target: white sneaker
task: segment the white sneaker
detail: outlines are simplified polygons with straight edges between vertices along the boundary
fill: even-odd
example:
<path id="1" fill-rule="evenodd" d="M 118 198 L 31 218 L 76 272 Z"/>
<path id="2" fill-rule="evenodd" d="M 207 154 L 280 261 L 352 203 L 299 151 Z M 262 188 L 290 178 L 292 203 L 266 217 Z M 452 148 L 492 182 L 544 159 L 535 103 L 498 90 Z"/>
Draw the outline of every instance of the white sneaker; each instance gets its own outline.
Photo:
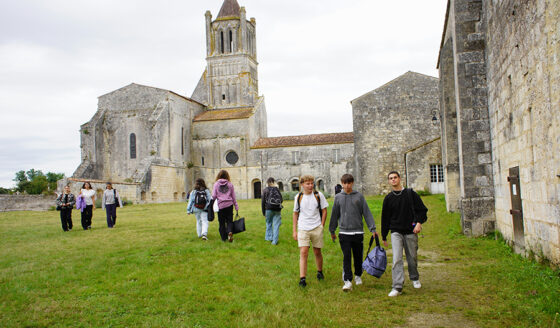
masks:
<path id="1" fill-rule="evenodd" d="M 344 292 L 348 291 L 352 289 L 352 282 L 350 281 L 346 281 L 345 280 L 344 285 L 342 288 Z"/>
<path id="2" fill-rule="evenodd" d="M 415 280 L 417 281 L 412 281 L 413 285 L 413 287 L 417 289 L 421 288 L 421 284 L 419 280 Z"/>
<path id="3" fill-rule="evenodd" d="M 395 289 L 392 289 L 390 293 L 387 295 L 390 297 L 395 297 L 401 294 L 402 292 L 399 291 Z"/>
<path id="4" fill-rule="evenodd" d="M 362 285 L 363 281 L 362 283 L 362 280 L 360 276 L 355 276 L 355 284 L 358 285 Z"/>

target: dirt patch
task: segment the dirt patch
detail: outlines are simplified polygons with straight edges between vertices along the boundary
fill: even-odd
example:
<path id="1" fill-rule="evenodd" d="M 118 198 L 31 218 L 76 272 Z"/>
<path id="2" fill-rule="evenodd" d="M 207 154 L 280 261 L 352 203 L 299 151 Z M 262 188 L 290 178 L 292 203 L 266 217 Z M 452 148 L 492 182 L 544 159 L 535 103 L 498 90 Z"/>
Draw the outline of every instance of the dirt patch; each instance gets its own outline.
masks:
<path id="1" fill-rule="evenodd" d="M 456 328 L 467 328 L 477 327 L 479 326 L 468 320 L 459 314 L 447 314 L 425 313 L 415 313 L 408 318 L 406 324 L 402 328 L 406 327 L 421 328 L 453 327 Z"/>

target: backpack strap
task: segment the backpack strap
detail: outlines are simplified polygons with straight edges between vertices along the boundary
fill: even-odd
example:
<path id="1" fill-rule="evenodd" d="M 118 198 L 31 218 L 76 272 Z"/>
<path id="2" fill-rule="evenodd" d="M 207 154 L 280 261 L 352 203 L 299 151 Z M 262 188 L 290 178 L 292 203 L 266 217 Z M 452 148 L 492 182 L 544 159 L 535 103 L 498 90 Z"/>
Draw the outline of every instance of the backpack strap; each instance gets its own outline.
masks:
<path id="1" fill-rule="evenodd" d="M 300 210 L 301 202 L 303 196 L 303 192 L 300 192 L 297 197 L 297 211 L 299 214 Z"/>
<path id="2" fill-rule="evenodd" d="M 321 217 L 321 203 L 319 193 L 318 191 L 314 191 L 314 195 L 317 201 L 318 205 L 319 214 Z"/>

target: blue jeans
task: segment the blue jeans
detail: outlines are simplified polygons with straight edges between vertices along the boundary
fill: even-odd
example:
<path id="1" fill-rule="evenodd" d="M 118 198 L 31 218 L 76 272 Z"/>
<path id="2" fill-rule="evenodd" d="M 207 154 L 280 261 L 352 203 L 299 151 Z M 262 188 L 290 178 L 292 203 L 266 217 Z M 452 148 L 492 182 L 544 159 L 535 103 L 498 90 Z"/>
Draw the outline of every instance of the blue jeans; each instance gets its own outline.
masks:
<path id="1" fill-rule="evenodd" d="M 279 230 L 281 223 L 281 211 L 265 210 L 266 224 L 266 229 L 265 240 L 271 241 L 273 245 L 278 244 L 279 234 Z"/>

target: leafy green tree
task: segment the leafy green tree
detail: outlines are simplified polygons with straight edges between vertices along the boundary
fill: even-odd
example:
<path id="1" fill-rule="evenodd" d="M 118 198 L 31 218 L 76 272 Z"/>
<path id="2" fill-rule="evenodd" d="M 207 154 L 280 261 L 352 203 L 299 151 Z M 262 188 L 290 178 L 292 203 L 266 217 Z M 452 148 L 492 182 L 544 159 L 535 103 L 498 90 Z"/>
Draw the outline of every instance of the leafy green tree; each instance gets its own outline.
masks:
<path id="1" fill-rule="evenodd" d="M 65 177 L 63 173 L 58 173 L 48 172 L 46 175 L 40 170 L 31 169 L 27 171 L 22 170 L 17 172 L 14 179 L 13 179 L 16 183 L 15 191 L 24 192 L 28 194 L 39 194 L 47 192 L 54 192 L 57 187 L 57 181 Z"/>
<path id="2" fill-rule="evenodd" d="M 7 188 L 0 187 L 0 194 L 8 194 L 12 191 L 9 189 L 5 189 Z"/>
<path id="3" fill-rule="evenodd" d="M 57 181 L 64 178 L 66 174 L 62 173 L 58 173 L 48 172 L 46 175 L 46 176 L 48 183 L 48 187 L 49 191 L 55 191 L 57 187 Z"/>
<path id="4" fill-rule="evenodd" d="M 44 192 L 48 191 L 48 182 L 46 176 L 42 175 L 36 175 L 30 182 L 26 190 L 27 194 L 40 194 Z"/>

